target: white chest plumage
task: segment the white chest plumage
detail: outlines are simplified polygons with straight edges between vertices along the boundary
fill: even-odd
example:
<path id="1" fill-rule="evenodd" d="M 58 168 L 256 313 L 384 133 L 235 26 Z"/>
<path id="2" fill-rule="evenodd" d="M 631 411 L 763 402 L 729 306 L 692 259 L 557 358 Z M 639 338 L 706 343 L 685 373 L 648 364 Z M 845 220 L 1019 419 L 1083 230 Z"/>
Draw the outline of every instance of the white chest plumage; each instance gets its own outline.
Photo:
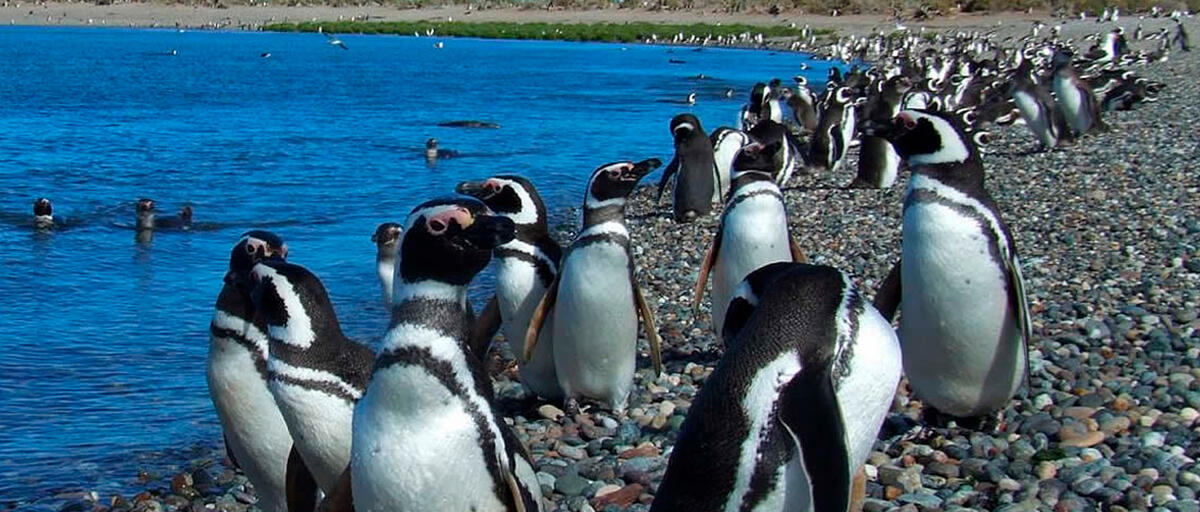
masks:
<path id="1" fill-rule="evenodd" d="M 1050 147 L 1054 146 L 1056 142 L 1050 129 L 1050 120 L 1047 118 L 1046 113 L 1036 99 L 1029 93 L 1022 91 L 1016 91 L 1013 95 L 1014 101 L 1023 118 L 1025 119 L 1030 129 L 1044 146 Z"/>
<path id="2" fill-rule="evenodd" d="M 531 262 L 515 257 L 501 257 L 497 259 L 496 284 L 496 293 L 503 323 L 503 332 L 513 354 L 519 357 L 523 352 L 523 341 L 533 313 L 546 291 L 538 275 L 536 266 Z M 519 361 L 518 370 L 522 382 L 540 397 L 552 400 L 563 397 L 557 380 L 553 352 L 553 314 L 544 324 L 530 361 Z M 509 243 L 512 249 L 537 257 L 536 249 L 531 245 L 515 241 Z"/>
<path id="3" fill-rule="evenodd" d="M 774 193 L 778 193 L 778 189 L 767 181 L 753 185 L 754 190 L 739 190 L 739 193 L 752 194 L 757 190 L 765 192 L 748 197 L 728 210 L 722 219 L 722 237 L 712 283 L 712 314 L 714 330 L 720 334 L 729 301 L 740 283 L 749 273 L 769 263 L 791 261 L 790 245 L 785 207 Z"/>
<path id="4" fill-rule="evenodd" d="M 1070 80 L 1057 76 L 1053 80 L 1053 87 L 1059 104 L 1073 130 L 1082 133 L 1087 131 L 1089 113 L 1082 108 L 1083 100 L 1082 93 Z"/>

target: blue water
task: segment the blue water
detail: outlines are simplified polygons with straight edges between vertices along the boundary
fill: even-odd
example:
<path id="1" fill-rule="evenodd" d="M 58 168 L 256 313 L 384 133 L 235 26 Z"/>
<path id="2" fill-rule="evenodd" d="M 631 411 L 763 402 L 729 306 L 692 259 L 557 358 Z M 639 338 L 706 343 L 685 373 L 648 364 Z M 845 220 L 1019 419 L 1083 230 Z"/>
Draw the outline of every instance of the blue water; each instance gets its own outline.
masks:
<path id="1" fill-rule="evenodd" d="M 372 233 L 378 222 L 399 221 L 420 201 L 450 192 L 457 181 L 504 172 L 531 176 L 554 211 L 579 204 L 585 178 L 596 165 L 616 160 L 672 157 L 668 121 L 677 112 L 693 110 L 709 129 L 732 123 L 749 87 L 758 80 L 793 77 L 806 56 L 765 52 L 626 45 L 449 39 L 439 51 L 430 37 L 344 36 L 348 52 L 328 45 L 320 35 L 139 30 L 0 27 L 0 379 L 0 503 L 26 503 L 66 489 L 131 493 L 138 468 L 163 468 L 218 444 L 220 433 L 204 382 L 207 328 L 231 246 L 245 229 L 267 225 L 290 242 L 290 259 L 313 269 L 328 287 L 346 332 L 357 339 L 375 340 L 387 324 L 374 273 Z M 153 197 L 165 214 L 192 203 L 202 230 L 157 233 L 152 242 L 138 243 L 131 228 L 135 198 Z M 32 199 L 49 196 L 70 227 L 45 236 L 28 228 Z M 427 166 L 421 148 L 429 136 L 462 155 Z M 442 129 L 436 122 L 476 118 L 500 123 L 499 130 Z M 694 108 L 672 103 L 691 92 L 700 96 Z M 809 72 L 817 82 L 826 74 L 826 63 L 816 61 Z M 738 91 L 734 100 L 721 97 L 727 86 Z"/>

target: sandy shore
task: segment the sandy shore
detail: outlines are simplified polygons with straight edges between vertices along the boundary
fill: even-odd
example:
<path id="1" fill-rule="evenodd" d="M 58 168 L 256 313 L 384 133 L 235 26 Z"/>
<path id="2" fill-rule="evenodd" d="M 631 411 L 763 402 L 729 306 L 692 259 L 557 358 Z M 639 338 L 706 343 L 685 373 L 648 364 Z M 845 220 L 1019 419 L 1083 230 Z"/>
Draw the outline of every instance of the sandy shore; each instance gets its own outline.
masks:
<path id="1" fill-rule="evenodd" d="M 890 31 L 895 30 L 895 22 L 889 17 L 875 15 L 829 16 L 787 11 L 776 17 L 766 14 L 726 13 L 700 10 L 656 11 L 641 9 L 553 10 L 511 8 L 476 10 L 461 6 L 432 7 L 411 9 L 377 6 L 352 7 L 298 6 L 234 6 L 219 8 L 143 3 L 124 3 L 109 5 L 49 2 L 10 2 L 0 3 L 0 24 L 7 20 L 10 25 L 61 26 L 160 27 L 256 30 L 268 23 L 331 20 L 411 21 L 432 20 L 446 21 L 588 23 L 608 22 L 709 23 L 739 23 L 763 26 L 796 24 L 835 30 L 839 34 L 867 34 L 873 30 Z M 1034 20 L 1049 22 L 1053 19 L 1048 13 L 1010 13 L 964 14 L 936 18 L 918 23 L 906 22 L 908 28 L 936 30 L 953 29 L 988 31 L 997 29 L 1007 35 L 1023 34 Z M 1124 23 L 1136 22 L 1136 18 L 1125 16 Z M 1095 23 L 1081 23 L 1094 29 Z"/>

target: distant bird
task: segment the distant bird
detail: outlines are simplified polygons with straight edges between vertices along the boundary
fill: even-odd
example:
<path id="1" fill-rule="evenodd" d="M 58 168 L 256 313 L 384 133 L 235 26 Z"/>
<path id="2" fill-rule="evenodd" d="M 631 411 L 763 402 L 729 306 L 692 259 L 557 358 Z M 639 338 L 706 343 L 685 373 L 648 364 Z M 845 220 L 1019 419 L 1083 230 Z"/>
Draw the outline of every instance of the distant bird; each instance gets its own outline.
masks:
<path id="1" fill-rule="evenodd" d="M 262 58 L 269 58 L 272 56 L 271 52 L 264 52 L 260 54 L 261 59 Z"/>
<path id="2" fill-rule="evenodd" d="M 427 160 L 435 160 L 438 158 L 447 158 L 457 156 L 458 152 L 454 150 L 444 149 L 439 149 L 437 138 L 429 138 L 426 143 L 425 155 Z"/>
<path id="3" fill-rule="evenodd" d="M 440 42 L 438 42 L 434 44 L 434 48 L 439 49 L 445 48 L 444 47 L 444 42 L 438 41 Z"/>
<path id="4" fill-rule="evenodd" d="M 345 43 L 335 36 L 327 33 L 323 33 L 323 27 L 318 27 L 318 32 L 325 36 L 329 44 L 334 46 L 339 47 L 344 50 L 349 50 Z"/>

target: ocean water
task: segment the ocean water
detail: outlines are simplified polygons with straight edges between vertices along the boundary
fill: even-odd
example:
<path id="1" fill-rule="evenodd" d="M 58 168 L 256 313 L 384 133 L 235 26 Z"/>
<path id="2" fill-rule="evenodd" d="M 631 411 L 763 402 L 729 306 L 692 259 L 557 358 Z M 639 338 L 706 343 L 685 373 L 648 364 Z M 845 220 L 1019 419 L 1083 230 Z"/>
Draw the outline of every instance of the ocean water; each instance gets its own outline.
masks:
<path id="1" fill-rule="evenodd" d="M 412 207 L 429 198 L 450 194 L 458 181 L 507 172 L 530 176 L 553 212 L 578 206 L 590 170 L 609 161 L 657 157 L 668 162 L 673 150 L 667 123 L 676 112 L 694 111 L 708 130 L 732 123 L 753 82 L 793 76 L 808 61 L 810 81 L 822 82 L 829 65 L 795 53 L 611 44 L 444 39 L 383 36 L 343 36 L 348 51 L 330 46 L 321 35 L 159 30 L 0 27 L 0 390 L 0 507 L 47 507 L 55 493 L 79 489 L 128 495 L 138 488 L 137 470 L 158 471 L 212 452 L 221 435 L 203 377 L 210 317 L 232 243 L 247 229 L 266 226 L 288 240 L 291 260 L 307 266 L 324 280 L 347 334 L 373 344 L 387 326 L 374 271 L 374 247 L 369 238 L 378 222 L 402 221 Z M 157 232 L 151 241 L 134 239 L 133 204 L 138 197 L 154 198 L 164 215 L 193 204 L 198 228 L 188 232 Z M 40 195 L 51 198 L 67 227 L 48 234 L 31 230 L 31 202 Z M 429 165 L 423 157 L 423 142 L 431 136 L 461 155 Z M 463 118 L 499 122 L 500 129 L 440 128 L 436 123 Z M 475 299 L 488 292 L 490 275 L 482 276 Z M 689 91 L 699 94 L 695 107 L 680 104 Z M 733 100 L 722 97 L 726 87 L 737 91 Z"/>

